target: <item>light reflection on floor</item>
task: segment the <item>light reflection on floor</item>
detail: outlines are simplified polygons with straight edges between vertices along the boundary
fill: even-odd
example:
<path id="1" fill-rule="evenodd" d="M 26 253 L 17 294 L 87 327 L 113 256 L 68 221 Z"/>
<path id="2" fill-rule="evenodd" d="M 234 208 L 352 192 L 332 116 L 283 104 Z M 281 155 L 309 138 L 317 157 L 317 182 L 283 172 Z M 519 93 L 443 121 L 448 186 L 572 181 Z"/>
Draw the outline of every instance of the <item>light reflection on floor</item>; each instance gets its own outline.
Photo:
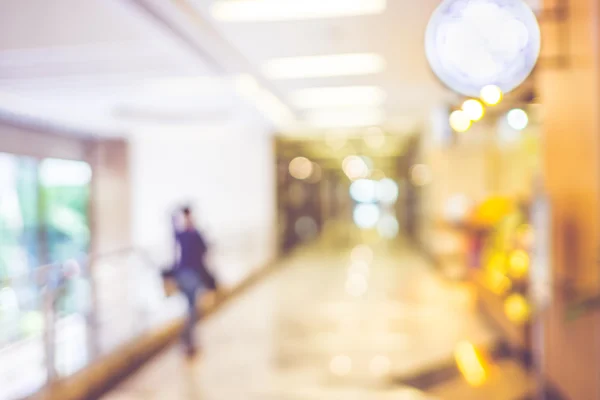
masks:
<path id="1" fill-rule="evenodd" d="M 435 398 L 395 383 L 422 370 L 452 357 L 456 344 L 464 340 L 485 345 L 495 341 L 495 335 L 474 310 L 472 295 L 466 287 L 443 281 L 423 259 L 407 247 L 394 251 L 375 248 L 368 275 L 364 274 L 367 287 L 364 293 L 347 293 L 347 284 L 350 262 L 350 249 L 342 253 L 323 250 L 316 246 L 298 253 L 282 263 L 280 270 L 206 321 L 199 331 L 204 347 L 203 356 L 193 363 L 186 363 L 177 347 L 168 350 L 119 387 L 115 392 L 105 396 L 104 400 L 127 399 L 285 400 L 356 399 L 383 400 L 414 400 Z"/>

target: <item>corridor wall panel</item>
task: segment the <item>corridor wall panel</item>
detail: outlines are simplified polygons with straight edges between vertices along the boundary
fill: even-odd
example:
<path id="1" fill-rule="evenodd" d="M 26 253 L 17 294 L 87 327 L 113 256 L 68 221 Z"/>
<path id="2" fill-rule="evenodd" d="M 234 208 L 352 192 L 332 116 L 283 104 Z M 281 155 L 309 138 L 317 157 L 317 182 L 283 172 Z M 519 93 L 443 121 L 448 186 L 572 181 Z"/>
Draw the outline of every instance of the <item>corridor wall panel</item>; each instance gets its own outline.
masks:
<path id="1" fill-rule="evenodd" d="M 176 208 L 189 203 L 193 208 L 197 222 L 211 243 L 211 263 L 223 283 L 233 285 L 273 258 L 275 253 L 275 177 L 272 139 L 261 126 L 253 127 L 237 121 L 226 125 L 207 127 L 190 127 L 173 129 L 159 128 L 140 130 L 130 140 L 131 161 L 133 234 L 135 244 L 150 249 L 153 256 L 159 263 L 168 264 L 172 261 L 173 245 L 171 215 Z"/>

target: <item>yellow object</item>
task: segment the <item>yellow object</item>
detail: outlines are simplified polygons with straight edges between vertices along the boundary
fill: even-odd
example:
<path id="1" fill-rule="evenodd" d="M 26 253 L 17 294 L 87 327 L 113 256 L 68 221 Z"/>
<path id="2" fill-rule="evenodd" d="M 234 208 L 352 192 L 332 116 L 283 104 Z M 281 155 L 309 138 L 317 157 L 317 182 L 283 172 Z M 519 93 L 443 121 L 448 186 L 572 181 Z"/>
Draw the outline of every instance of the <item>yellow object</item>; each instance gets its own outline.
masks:
<path id="1" fill-rule="evenodd" d="M 485 109 L 481 102 L 477 100 L 473 99 L 469 99 L 464 102 L 462 106 L 462 109 L 469 119 L 475 122 L 481 120 L 485 113 Z"/>
<path id="2" fill-rule="evenodd" d="M 494 251 L 489 257 L 488 261 L 486 265 L 487 269 L 491 271 L 496 271 L 501 273 L 505 273 L 506 271 L 507 257 L 503 252 L 499 251 Z"/>
<path id="3" fill-rule="evenodd" d="M 472 222 L 478 225 L 489 227 L 493 226 L 499 223 L 501 219 L 511 212 L 514 208 L 514 204 L 509 198 L 501 197 L 490 197 L 479 205 L 475 210 L 472 218 Z"/>
<path id="4" fill-rule="evenodd" d="M 496 105 L 500 103 L 503 97 L 503 92 L 498 86 L 494 85 L 489 85 L 482 88 L 480 94 L 481 98 L 486 104 L 491 106 Z"/>
<path id="5" fill-rule="evenodd" d="M 512 322 L 520 324 L 526 323 L 529 319 L 531 314 L 531 308 L 528 302 L 522 295 L 518 294 L 512 294 L 505 300 L 504 309 L 506 315 Z"/>
<path id="6" fill-rule="evenodd" d="M 471 126 L 471 120 L 467 114 L 461 110 L 456 111 L 452 112 L 449 118 L 449 122 L 452 129 L 457 132 L 466 132 Z"/>
<path id="7" fill-rule="evenodd" d="M 455 350 L 455 357 L 457 365 L 460 371 L 469 385 L 476 387 L 482 386 L 487 381 L 487 373 L 480 355 L 472 343 L 464 341 L 458 344 Z"/>
<path id="8" fill-rule="evenodd" d="M 509 273 L 513 278 L 517 279 L 521 279 L 525 277 L 528 273 L 530 264 L 530 258 L 527 252 L 523 250 L 516 250 L 511 253 L 509 260 Z"/>
<path id="9" fill-rule="evenodd" d="M 489 270 L 486 275 L 486 282 L 488 289 L 492 291 L 495 294 L 500 296 L 505 294 L 510 290 L 512 286 L 512 282 L 509 278 L 499 271 L 495 270 Z"/>

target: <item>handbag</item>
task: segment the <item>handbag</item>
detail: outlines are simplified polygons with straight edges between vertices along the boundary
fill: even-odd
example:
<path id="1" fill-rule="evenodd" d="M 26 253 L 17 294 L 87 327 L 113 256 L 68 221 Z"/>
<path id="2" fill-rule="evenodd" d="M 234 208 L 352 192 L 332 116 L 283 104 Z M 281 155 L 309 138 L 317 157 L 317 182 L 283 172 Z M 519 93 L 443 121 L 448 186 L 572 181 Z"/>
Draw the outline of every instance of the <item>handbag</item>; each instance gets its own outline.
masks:
<path id="1" fill-rule="evenodd" d="M 162 272 L 163 289 L 166 297 L 171 297 L 179 292 L 179 288 L 172 269 L 170 269 Z"/>

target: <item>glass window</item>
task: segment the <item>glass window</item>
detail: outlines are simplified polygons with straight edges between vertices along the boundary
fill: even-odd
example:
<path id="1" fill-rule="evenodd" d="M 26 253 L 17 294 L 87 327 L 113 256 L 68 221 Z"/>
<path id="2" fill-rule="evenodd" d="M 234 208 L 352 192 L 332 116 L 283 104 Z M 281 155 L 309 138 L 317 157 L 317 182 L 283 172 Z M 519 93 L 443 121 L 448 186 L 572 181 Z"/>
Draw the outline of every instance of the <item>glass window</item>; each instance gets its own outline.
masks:
<path id="1" fill-rule="evenodd" d="M 12 277 L 25 273 L 31 268 L 39 265 L 37 220 L 38 216 L 37 202 L 36 165 L 35 159 L 0 153 L 0 279 Z"/>
<path id="2" fill-rule="evenodd" d="M 35 281 L 30 276 L 31 270 L 39 265 L 39 256 L 37 194 L 37 185 L 36 181 L 37 169 L 36 160 L 29 158 L 0 153 L 0 345 L 21 338 L 39 334 L 41 330 L 39 319 L 40 301 Z"/>
<path id="3" fill-rule="evenodd" d="M 88 215 L 88 205 L 90 190 L 90 183 L 92 174 L 91 167 L 86 162 L 56 159 L 46 159 L 41 162 L 39 171 L 40 175 L 40 188 L 43 206 L 44 226 L 47 242 L 48 262 L 61 262 L 71 259 L 82 259 L 89 250 L 90 238 Z"/>
<path id="4" fill-rule="evenodd" d="M 53 304 L 55 312 L 55 364 L 57 373 L 62 376 L 68 375 L 84 366 L 88 360 L 86 315 L 91 299 L 87 276 L 83 271 L 90 242 L 88 210 L 92 169 L 86 162 L 55 159 L 42 160 L 10 154 L 0 153 L 0 397 L 24 397 L 43 385 L 46 379 L 46 362 L 43 343 L 44 324 L 42 288 L 48 281 L 41 281 L 35 269 L 44 264 L 56 263 L 43 274 L 46 278 L 50 275 L 55 297 Z M 3 370 L 4 365 L 11 366 Z"/>

